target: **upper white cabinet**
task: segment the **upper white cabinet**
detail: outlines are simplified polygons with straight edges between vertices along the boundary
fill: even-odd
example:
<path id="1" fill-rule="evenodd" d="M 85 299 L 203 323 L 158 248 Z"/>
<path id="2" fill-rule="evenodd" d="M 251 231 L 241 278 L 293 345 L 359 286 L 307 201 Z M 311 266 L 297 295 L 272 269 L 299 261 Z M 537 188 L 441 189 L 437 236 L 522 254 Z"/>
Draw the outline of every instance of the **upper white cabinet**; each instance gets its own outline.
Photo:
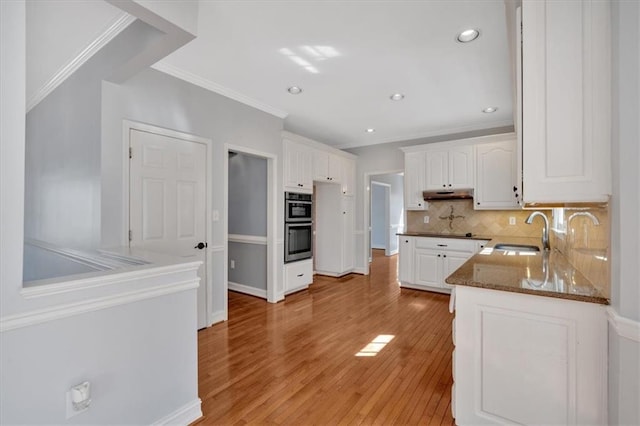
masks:
<path id="1" fill-rule="evenodd" d="M 342 168 L 341 173 L 341 179 L 342 191 L 343 195 L 349 196 L 353 196 L 355 192 L 356 169 L 356 165 L 354 160 L 347 158 L 341 158 L 341 164 Z"/>
<path id="2" fill-rule="evenodd" d="M 405 152 L 404 195 L 405 208 L 408 210 L 420 210 L 424 209 L 425 203 L 422 192 L 425 188 L 424 184 L 425 168 L 425 156 L 423 152 Z"/>
<path id="3" fill-rule="evenodd" d="M 319 150 L 314 150 L 313 171 L 313 180 L 325 182 L 335 182 L 337 183 L 341 181 L 343 162 L 342 163 L 343 158 L 337 155 L 329 153 L 330 152 Z"/>
<path id="4" fill-rule="evenodd" d="M 470 188 L 474 187 L 473 172 L 473 166 L 474 162 L 473 151 L 473 146 L 453 146 L 445 150 L 441 149 L 427 150 L 425 154 L 425 189 L 428 190 Z"/>
<path id="5" fill-rule="evenodd" d="M 313 186 L 311 171 L 313 157 L 312 150 L 305 146 L 289 140 L 284 140 L 284 179 L 285 189 L 298 192 L 312 192 Z"/>
<path id="6" fill-rule="evenodd" d="M 597 0 L 522 0 L 522 89 L 523 199 L 524 203 L 579 202 L 607 201 L 611 190 L 610 150 L 611 140 L 611 53 L 610 2 Z"/>
<path id="7" fill-rule="evenodd" d="M 516 149 L 516 135 L 511 133 L 505 141 L 477 145 L 476 150 L 476 184 L 474 196 L 474 205 L 475 209 L 520 209 L 518 201 L 520 194 L 517 172 Z"/>

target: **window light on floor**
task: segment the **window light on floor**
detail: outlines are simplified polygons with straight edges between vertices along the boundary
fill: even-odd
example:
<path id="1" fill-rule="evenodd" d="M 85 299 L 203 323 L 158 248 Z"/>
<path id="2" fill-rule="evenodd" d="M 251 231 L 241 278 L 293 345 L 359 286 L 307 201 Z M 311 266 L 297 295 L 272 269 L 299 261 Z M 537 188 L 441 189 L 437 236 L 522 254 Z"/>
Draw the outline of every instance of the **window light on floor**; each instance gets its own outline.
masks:
<path id="1" fill-rule="evenodd" d="M 362 357 L 372 357 L 377 355 L 395 336 L 393 335 L 379 335 L 358 352 L 355 356 Z"/>

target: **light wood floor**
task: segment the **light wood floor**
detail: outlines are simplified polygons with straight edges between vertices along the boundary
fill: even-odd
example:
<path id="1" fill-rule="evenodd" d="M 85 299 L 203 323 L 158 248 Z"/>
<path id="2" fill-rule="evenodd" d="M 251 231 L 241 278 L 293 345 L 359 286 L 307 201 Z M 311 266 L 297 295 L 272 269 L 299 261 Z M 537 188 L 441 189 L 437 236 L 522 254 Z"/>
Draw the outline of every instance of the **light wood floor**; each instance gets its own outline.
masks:
<path id="1" fill-rule="evenodd" d="M 199 390 L 204 416 L 197 424 L 285 424 L 289 425 L 376 424 L 453 424 L 450 403 L 452 359 L 451 316 L 448 311 L 448 296 L 399 288 L 396 281 L 396 255 L 385 259 L 383 252 L 375 250 L 370 276 L 351 275 L 338 279 L 317 276 L 309 289 L 289 296 L 281 303 L 269 304 L 260 299 L 229 292 L 229 321 L 199 332 Z M 358 352 L 379 335 L 396 336 L 374 356 L 355 356 Z"/>

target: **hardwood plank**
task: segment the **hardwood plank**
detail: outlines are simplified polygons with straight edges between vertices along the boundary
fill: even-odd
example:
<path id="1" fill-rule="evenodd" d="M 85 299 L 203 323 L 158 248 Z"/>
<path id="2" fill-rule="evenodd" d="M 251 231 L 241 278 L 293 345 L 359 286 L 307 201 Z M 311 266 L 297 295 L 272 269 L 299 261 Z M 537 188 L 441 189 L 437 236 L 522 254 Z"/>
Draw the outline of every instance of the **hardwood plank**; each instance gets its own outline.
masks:
<path id="1" fill-rule="evenodd" d="M 397 256 L 385 257 L 383 251 L 375 251 L 369 276 L 351 275 L 340 278 L 316 276 L 309 289 L 289 296 L 281 303 L 269 304 L 262 300 L 233 292 L 229 292 L 229 320 L 199 332 L 199 391 L 204 416 L 196 424 L 381 424 L 455 424 L 451 414 L 451 316 L 448 311 L 448 295 L 399 288 L 397 282 Z M 395 336 L 384 347 L 368 356 L 355 355 L 379 335 Z"/>

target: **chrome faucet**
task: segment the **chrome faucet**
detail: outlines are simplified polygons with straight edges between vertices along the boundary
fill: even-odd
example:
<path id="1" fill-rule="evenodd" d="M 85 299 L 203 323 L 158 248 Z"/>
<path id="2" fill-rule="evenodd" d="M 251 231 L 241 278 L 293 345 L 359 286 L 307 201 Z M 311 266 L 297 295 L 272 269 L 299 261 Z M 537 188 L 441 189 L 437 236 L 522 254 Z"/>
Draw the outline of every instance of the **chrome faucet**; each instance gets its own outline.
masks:
<path id="1" fill-rule="evenodd" d="M 528 224 L 532 224 L 534 217 L 539 216 L 543 218 L 545 224 L 542 231 L 542 244 L 544 250 L 550 250 L 549 237 L 549 223 L 548 219 L 545 214 L 539 211 L 535 211 L 529 215 L 529 217 L 524 221 Z"/>
<path id="2" fill-rule="evenodd" d="M 567 224 L 570 224 L 571 221 L 574 217 L 579 216 L 584 216 L 590 218 L 595 226 L 601 225 L 597 217 L 592 214 L 592 213 L 584 211 L 585 212 L 576 212 L 570 215 L 567 220 Z"/>

